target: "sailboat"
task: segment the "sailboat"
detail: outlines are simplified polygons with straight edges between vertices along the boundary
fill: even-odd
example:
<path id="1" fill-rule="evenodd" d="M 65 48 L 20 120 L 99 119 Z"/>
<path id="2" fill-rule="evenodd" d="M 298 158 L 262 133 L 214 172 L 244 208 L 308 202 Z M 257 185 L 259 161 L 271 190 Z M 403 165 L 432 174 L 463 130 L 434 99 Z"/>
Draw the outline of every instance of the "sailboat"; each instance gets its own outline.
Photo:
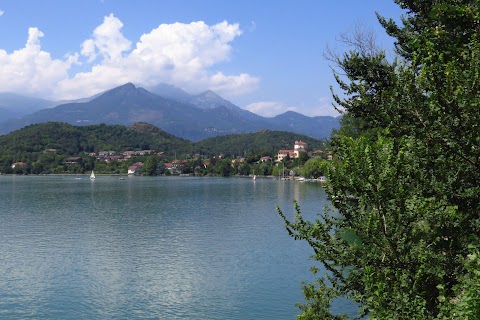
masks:
<path id="1" fill-rule="evenodd" d="M 96 178 L 93 169 L 90 176 L 91 181 L 92 180 L 94 180 Z"/>
<path id="2" fill-rule="evenodd" d="M 252 178 L 255 182 L 256 178 L 255 171 L 253 171 L 253 178 Z"/>

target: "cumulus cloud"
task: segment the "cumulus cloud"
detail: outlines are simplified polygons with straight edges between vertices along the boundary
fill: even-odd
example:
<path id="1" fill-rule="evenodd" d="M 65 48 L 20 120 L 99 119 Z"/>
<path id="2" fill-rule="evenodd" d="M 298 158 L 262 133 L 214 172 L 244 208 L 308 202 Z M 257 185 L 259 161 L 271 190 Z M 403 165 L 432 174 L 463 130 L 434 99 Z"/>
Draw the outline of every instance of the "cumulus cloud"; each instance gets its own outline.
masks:
<path id="1" fill-rule="evenodd" d="M 94 61 L 98 53 L 103 57 L 103 59 L 109 62 L 113 61 L 114 62 L 122 58 L 122 53 L 128 51 L 131 46 L 131 42 L 122 35 L 121 30 L 123 23 L 111 13 L 110 16 L 105 17 L 103 23 L 94 30 L 93 34 L 93 38 L 85 40 L 83 44 L 81 53 L 89 58 L 89 62 Z"/>
<path id="2" fill-rule="evenodd" d="M 100 61 L 88 71 L 80 73 L 59 83 L 58 93 L 66 98 L 75 96 L 82 92 L 87 95 L 94 94 L 93 90 L 102 91 L 129 81 L 139 85 L 150 87 L 160 83 L 170 83 L 192 92 L 210 89 L 227 96 L 239 95 L 253 90 L 258 85 L 258 79 L 247 74 L 231 75 L 226 75 L 220 72 L 211 73 L 210 68 L 219 63 L 229 61 L 232 49 L 230 42 L 242 34 L 238 24 L 230 24 L 226 21 L 210 26 L 201 21 L 186 24 L 182 23 L 162 24 L 148 33 L 143 34 L 132 50 L 130 41 L 124 37 L 121 31 L 123 25 L 119 19 L 111 15 L 104 19 L 103 23 L 94 30 L 93 37 L 84 41 L 81 54 L 87 58 L 87 62 Z"/>
<path id="3" fill-rule="evenodd" d="M 40 39 L 45 35 L 37 28 L 29 28 L 27 41 L 24 48 L 8 53 L 4 50 L 0 50 L 0 80 L 0 85 L 3 91 L 19 92 L 50 97 L 52 96 L 55 84 L 67 77 L 67 73 L 71 65 L 77 62 L 78 58 L 77 54 L 67 56 L 65 60 L 53 59 L 49 53 L 41 50 Z"/>
<path id="4" fill-rule="evenodd" d="M 0 50 L 0 85 L 3 91 L 21 91 L 26 88 L 28 93 L 46 93 L 42 96 L 54 97 L 58 99 L 69 99 L 89 96 L 127 82 L 132 82 L 143 87 L 150 87 L 160 83 L 170 83 L 192 92 L 210 89 L 228 97 L 239 95 L 252 91 L 257 87 L 259 80 L 255 77 L 245 73 L 231 75 L 212 70 L 214 66 L 222 62 L 227 62 L 231 59 L 232 49 L 231 42 L 243 33 L 238 25 L 224 21 L 214 25 L 208 25 L 202 21 L 187 23 L 161 24 L 156 28 L 142 35 L 134 45 L 122 32 L 123 24 L 114 14 L 104 17 L 103 22 L 93 30 L 92 35 L 81 43 L 81 52 L 58 59 L 53 59 L 48 52 L 42 51 L 40 40 L 44 35 L 38 28 L 30 28 L 29 35 L 25 48 L 10 53 Z M 82 71 L 72 74 L 72 64 L 82 64 Z"/>
<path id="5" fill-rule="evenodd" d="M 0 9 L 0 16 L 3 16 L 4 12 L 4 11 Z"/>

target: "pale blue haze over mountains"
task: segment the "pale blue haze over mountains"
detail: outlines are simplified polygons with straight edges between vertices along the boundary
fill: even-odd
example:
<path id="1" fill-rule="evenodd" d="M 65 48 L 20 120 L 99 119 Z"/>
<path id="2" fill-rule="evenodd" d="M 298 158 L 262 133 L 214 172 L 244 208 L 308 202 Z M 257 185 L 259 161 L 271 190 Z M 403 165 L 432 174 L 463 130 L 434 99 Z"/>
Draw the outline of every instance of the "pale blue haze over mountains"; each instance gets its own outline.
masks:
<path id="1" fill-rule="evenodd" d="M 162 84 L 152 88 L 152 92 L 128 83 L 102 94 L 68 103 L 63 102 L 55 107 L 42 109 L 41 106 L 54 105 L 58 103 L 44 100 L 35 100 L 26 97 L 16 96 L 16 100 L 12 102 L 5 110 L 29 110 L 22 104 L 30 104 L 34 101 L 42 101 L 37 105 L 40 110 L 30 114 L 23 115 L 17 112 L 17 117 L 12 117 L 0 123 L 0 134 L 5 134 L 31 124 L 53 121 L 64 122 L 74 125 L 113 124 L 130 125 L 137 122 L 145 122 L 150 123 L 169 133 L 192 141 L 196 141 L 220 135 L 246 133 L 267 129 L 293 132 L 307 135 L 319 139 L 328 138 L 333 128 L 338 128 L 339 123 L 337 118 L 326 116 L 308 117 L 292 111 L 270 118 L 260 116 L 239 107 L 209 90 L 197 95 L 192 95 L 171 85 Z M 0 96 L 0 100 L 9 96 L 5 94 Z"/>
<path id="2" fill-rule="evenodd" d="M 163 83 L 171 84 L 195 95 L 211 90 L 235 105 L 265 117 L 273 117 L 290 110 L 308 116 L 338 116 L 332 105 L 330 86 L 335 84 L 330 62 L 322 57 L 327 45 L 341 52 L 347 49 L 337 41 L 340 34 L 351 32 L 358 24 L 376 33 L 378 46 L 391 49 L 393 40 L 386 36 L 376 20 L 375 11 L 386 17 L 398 18 L 402 12 L 393 2 L 345 0 L 341 1 L 272 1 L 176 0 L 142 1 L 88 0 L 77 2 L 55 0 L 49 1 L 23 0 L 0 2 L 0 30 L 4 30 L 0 43 L 0 91 L 55 101 L 75 100 L 93 96 L 129 82 L 152 91 Z M 24 109 L 7 114 L 3 108 L 0 121 L 12 116 L 25 115 Z M 40 109 L 40 105 L 31 107 L 29 114 Z"/>

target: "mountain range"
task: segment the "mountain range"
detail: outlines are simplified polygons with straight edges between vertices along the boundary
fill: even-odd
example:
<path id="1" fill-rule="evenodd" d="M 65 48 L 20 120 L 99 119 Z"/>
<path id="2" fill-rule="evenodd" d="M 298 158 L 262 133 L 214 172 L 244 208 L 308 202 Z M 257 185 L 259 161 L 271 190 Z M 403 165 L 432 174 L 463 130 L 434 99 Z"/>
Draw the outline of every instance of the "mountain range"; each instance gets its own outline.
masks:
<path id="1" fill-rule="evenodd" d="M 212 91 L 206 91 L 197 95 L 192 95 L 176 87 L 165 84 L 146 89 L 128 83 L 92 97 L 73 101 L 65 101 L 59 102 L 23 97 L 19 95 L 0 94 L 0 117 L 5 120 L 0 122 L 0 134 L 5 134 L 32 124 L 54 121 L 68 123 L 74 125 L 112 124 L 129 125 L 138 122 L 146 122 L 152 124 L 173 135 L 193 141 L 197 141 L 211 137 L 230 134 L 249 133 L 264 129 L 286 131 L 307 135 L 317 139 L 324 139 L 330 136 L 331 130 L 339 127 L 339 118 L 323 116 L 310 117 L 290 111 L 272 118 L 263 117 L 243 109 L 224 99 Z M 33 113 L 25 114 L 31 109 Z"/>

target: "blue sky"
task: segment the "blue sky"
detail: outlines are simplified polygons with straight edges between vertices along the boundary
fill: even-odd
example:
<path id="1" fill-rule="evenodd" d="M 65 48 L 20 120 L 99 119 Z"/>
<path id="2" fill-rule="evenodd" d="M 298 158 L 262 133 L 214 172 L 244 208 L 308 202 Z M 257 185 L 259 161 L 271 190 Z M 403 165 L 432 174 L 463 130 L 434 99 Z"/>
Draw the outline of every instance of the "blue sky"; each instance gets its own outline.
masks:
<path id="1" fill-rule="evenodd" d="M 241 107 L 266 116 L 272 116 L 291 110 L 311 116 L 337 114 L 331 106 L 332 100 L 329 87 L 335 83 L 328 62 L 322 56 L 326 46 L 338 47 L 336 40 L 339 34 L 351 31 L 355 24 L 361 24 L 375 31 L 379 44 L 391 51 L 393 41 L 386 36 L 376 19 L 375 12 L 398 20 L 402 12 L 393 1 L 377 0 L 339 0 L 335 1 L 313 0 L 246 0 L 238 1 L 222 0 L 141 0 L 137 1 L 117 0 L 14 0 L 0 1 L 0 90 L 53 99 L 70 99 L 86 97 L 128 82 L 147 88 L 159 83 L 173 84 L 191 93 L 198 93 L 210 89 Z"/>

